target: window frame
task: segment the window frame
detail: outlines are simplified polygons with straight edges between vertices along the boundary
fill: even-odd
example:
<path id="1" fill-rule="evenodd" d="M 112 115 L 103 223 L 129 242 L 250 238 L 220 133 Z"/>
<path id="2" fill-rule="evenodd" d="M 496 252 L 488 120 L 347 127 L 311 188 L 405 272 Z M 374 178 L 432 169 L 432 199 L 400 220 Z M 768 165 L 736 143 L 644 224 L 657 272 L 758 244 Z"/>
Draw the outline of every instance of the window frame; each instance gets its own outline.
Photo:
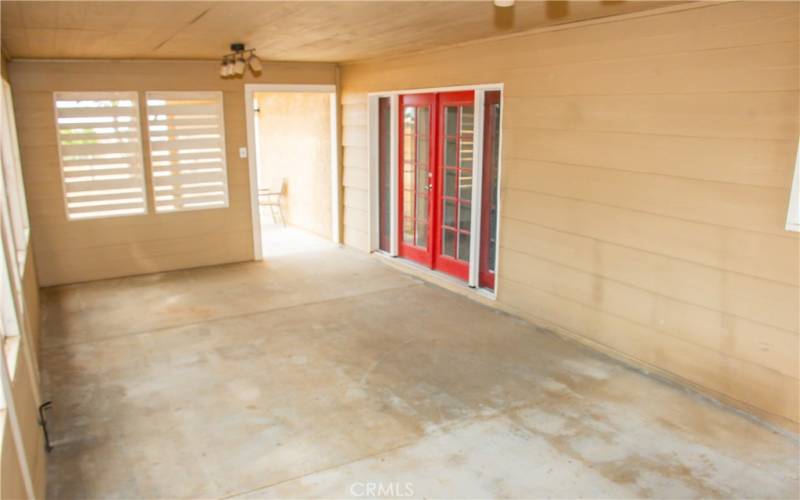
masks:
<path id="1" fill-rule="evenodd" d="M 147 216 L 150 212 L 148 198 L 146 169 L 142 138 L 141 117 L 141 111 L 138 91 L 55 91 L 52 96 L 56 141 L 58 149 L 58 155 L 65 217 L 67 221 L 72 223 L 95 220 L 112 219 L 123 217 Z M 70 210 L 61 139 L 58 105 L 59 100 L 102 100 L 104 99 L 118 100 L 129 99 L 134 103 L 137 133 L 136 137 L 138 144 L 138 152 L 141 171 L 141 183 L 143 202 L 143 213 L 129 213 L 100 215 L 84 217 L 70 217 Z"/>
<path id="2" fill-rule="evenodd" d="M 148 159 L 149 168 L 148 179 L 153 198 L 153 214 L 158 215 L 167 215 L 202 210 L 211 210 L 226 209 L 230 207 L 230 185 L 228 173 L 227 140 L 224 106 L 224 91 L 210 91 L 206 90 L 190 91 L 165 91 L 149 90 L 144 92 L 145 110 L 145 115 L 147 127 Z M 184 96 L 188 98 L 207 97 L 211 96 L 218 98 L 219 112 L 220 134 L 222 165 L 222 173 L 224 193 L 224 201 L 223 205 L 189 207 L 162 211 L 158 210 L 156 185 L 154 181 L 153 153 L 152 148 L 149 100 L 156 95 Z"/>
<path id="3" fill-rule="evenodd" d="M 6 191 L 9 195 L 3 202 L 8 204 L 9 215 L 11 222 L 16 263 L 20 274 L 24 273 L 25 269 L 30 238 L 30 224 L 24 182 L 22 173 L 21 162 L 11 88 L 9 83 L 3 79 L 3 92 L 1 97 L 4 110 L 3 114 L 0 118 L 4 135 L 2 143 L 2 174 Z"/>
<path id="4" fill-rule="evenodd" d="M 2 289 L 0 293 L 0 313 L 3 317 L 0 321 L 0 427 L 0 442 L 4 439 L 12 439 L 18 456 L 25 457 L 25 445 L 13 392 L 13 384 L 18 374 L 19 357 L 22 353 L 26 357 L 28 381 L 33 392 L 33 402 L 38 406 L 40 402 L 38 387 L 39 382 L 34 373 L 38 373 L 38 368 L 31 354 L 31 349 L 25 302 L 23 295 L 22 271 L 18 269 L 13 229 L 11 225 L 11 215 L 7 195 L 7 187 L 4 177 L 0 176 L 0 246 L 0 255 L 2 270 L 0 274 Z M 24 486 L 27 494 L 32 498 L 34 489 L 27 461 L 22 460 L 20 465 Z M 4 436 L 5 418 L 9 419 L 10 435 Z M 10 323 L 15 331 L 10 334 L 6 331 L 6 326 Z"/>
<path id="5" fill-rule="evenodd" d="M 787 231 L 800 232 L 800 141 L 799 139 L 795 163 L 794 172 L 791 185 L 789 203 L 785 228 Z"/>

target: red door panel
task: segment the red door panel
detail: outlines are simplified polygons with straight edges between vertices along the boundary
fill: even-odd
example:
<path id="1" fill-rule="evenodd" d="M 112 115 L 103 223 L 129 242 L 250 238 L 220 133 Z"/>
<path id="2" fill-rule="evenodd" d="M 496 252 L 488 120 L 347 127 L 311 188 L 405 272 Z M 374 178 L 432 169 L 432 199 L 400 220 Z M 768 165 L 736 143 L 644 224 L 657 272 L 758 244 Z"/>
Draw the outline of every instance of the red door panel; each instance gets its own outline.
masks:
<path id="1" fill-rule="evenodd" d="M 431 199 L 434 186 L 434 169 L 435 110 L 436 94 L 400 95 L 399 154 L 399 180 L 398 227 L 399 255 L 431 268 L 433 261 L 433 241 L 431 231 L 434 212 L 434 205 Z"/>
<path id="2" fill-rule="evenodd" d="M 436 190 L 435 239 L 433 268 L 467 281 L 469 273 L 472 197 L 472 174 L 474 163 L 474 91 L 464 91 L 438 94 L 437 115 L 436 168 Z"/>

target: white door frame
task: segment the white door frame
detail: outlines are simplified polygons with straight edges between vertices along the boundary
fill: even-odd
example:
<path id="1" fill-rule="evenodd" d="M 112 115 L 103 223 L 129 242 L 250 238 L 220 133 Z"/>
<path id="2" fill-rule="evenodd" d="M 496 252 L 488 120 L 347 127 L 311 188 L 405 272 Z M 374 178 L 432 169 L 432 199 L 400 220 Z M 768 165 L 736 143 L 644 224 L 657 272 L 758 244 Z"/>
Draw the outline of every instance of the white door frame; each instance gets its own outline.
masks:
<path id="1" fill-rule="evenodd" d="M 481 207 L 483 155 L 483 104 L 486 91 L 501 91 L 501 124 L 503 115 L 504 83 L 486 84 L 385 91 L 368 93 L 367 113 L 369 178 L 368 205 L 369 212 L 368 239 L 370 252 L 380 252 L 378 246 L 379 234 L 378 179 L 378 100 L 383 97 L 390 98 L 391 122 L 390 152 L 391 177 L 390 193 L 391 213 L 390 256 L 394 257 L 398 256 L 398 231 L 396 226 L 398 193 L 398 182 L 396 178 L 399 174 L 397 140 L 399 117 L 399 96 L 403 95 L 471 90 L 475 91 L 475 147 L 473 165 L 473 182 L 472 207 Z M 500 260 L 499 251 L 495 256 L 495 289 L 491 291 L 479 288 L 478 277 L 480 254 L 479 230 L 473 230 L 471 234 L 470 249 L 469 277 L 466 285 L 484 296 L 495 299 L 499 285 L 497 278 L 499 274 Z M 481 228 L 481 209 L 471 211 L 471 228 Z M 498 242 L 501 228 L 500 215 L 502 200 L 498 197 L 496 238 Z M 498 184 L 500 183 L 502 174 L 502 152 L 498 163 Z M 502 124 L 498 133 L 499 147 L 502 151 Z"/>
<path id="2" fill-rule="evenodd" d="M 253 238 L 254 260 L 262 260 L 260 216 L 258 197 L 258 169 L 256 153 L 255 123 L 253 105 L 254 94 L 258 92 L 315 93 L 330 93 L 331 129 L 331 240 L 336 244 L 340 243 L 341 238 L 340 231 L 340 173 L 338 152 L 339 148 L 338 125 L 338 96 L 336 84 L 245 84 L 245 112 L 246 118 L 251 210 L 253 225 Z"/>

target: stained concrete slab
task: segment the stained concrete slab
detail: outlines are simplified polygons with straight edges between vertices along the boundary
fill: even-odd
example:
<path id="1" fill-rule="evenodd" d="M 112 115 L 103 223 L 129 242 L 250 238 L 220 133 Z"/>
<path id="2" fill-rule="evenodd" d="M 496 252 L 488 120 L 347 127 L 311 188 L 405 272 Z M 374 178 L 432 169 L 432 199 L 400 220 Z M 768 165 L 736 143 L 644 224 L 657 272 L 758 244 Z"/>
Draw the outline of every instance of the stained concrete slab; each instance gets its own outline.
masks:
<path id="1" fill-rule="evenodd" d="M 632 370 L 530 324 L 390 269 L 374 259 L 350 250 L 329 248 L 297 255 L 276 257 L 269 262 L 224 266 L 48 289 L 44 296 L 45 336 L 42 357 L 44 391 L 55 403 L 50 419 L 55 448 L 49 459 L 48 494 L 51 498 L 386 497 L 658 497 L 662 498 L 719 497 L 798 498 L 798 441 L 695 395 Z"/>

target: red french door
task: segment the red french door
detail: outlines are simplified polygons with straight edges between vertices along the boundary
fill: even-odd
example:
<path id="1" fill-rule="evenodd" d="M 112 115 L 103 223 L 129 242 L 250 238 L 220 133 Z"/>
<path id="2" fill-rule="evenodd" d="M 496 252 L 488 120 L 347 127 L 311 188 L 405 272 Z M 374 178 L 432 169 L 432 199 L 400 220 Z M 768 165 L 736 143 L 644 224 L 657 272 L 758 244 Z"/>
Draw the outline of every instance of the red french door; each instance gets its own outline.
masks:
<path id="1" fill-rule="evenodd" d="M 399 225 L 399 255 L 429 267 L 433 266 L 433 241 L 431 233 L 431 226 L 434 219 L 434 204 L 431 199 L 434 188 L 434 168 L 435 110 L 436 94 L 401 95 L 399 101 L 400 109 L 399 174 L 399 201 L 398 205 Z"/>
<path id="2" fill-rule="evenodd" d="M 400 97 L 400 121 L 399 162 L 400 169 L 399 232 L 399 252 L 401 256 L 467 281 L 469 273 L 471 223 L 472 179 L 474 141 L 474 91 L 448 93 L 404 95 Z"/>
<path id="3" fill-rule="evenodd" d="M 464 91 L 438 94 L 436 185 L 435 243 L 433 268 L 467 281 L 469 274 L 472 190 L 472 177 L 474 146 L 474 91 Z"/>

